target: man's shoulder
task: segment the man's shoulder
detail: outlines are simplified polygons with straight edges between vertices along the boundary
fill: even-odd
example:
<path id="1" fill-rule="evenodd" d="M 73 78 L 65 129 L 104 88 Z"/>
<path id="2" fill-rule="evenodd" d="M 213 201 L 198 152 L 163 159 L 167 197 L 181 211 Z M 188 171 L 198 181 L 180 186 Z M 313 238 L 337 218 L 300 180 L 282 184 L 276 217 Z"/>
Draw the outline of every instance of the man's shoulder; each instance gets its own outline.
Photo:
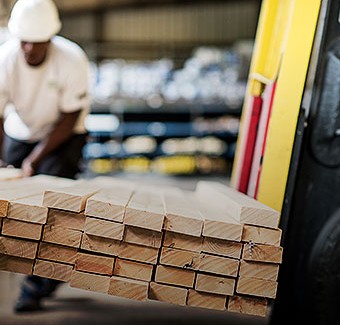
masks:
<path id="1" fill-rule="evenodd" d="M 0 62 L 4 62 L 9 60 L 13 60 L 14 57 L 18 54 L 20 49 L 20 45 L 18 41 L 15 39 L 10 39 L 0 45 Z"/>
<path id="2" fill-rule="evenodd" d="M 87 56 L 85 52 L 79 45 L 72 41 L 61 36 L 56 36 L 52 38 L 52 43 L 55 49 L 56 54 L 61 57 L 64 57 L 71 61 L 76 60 L 87 60 Z"/>

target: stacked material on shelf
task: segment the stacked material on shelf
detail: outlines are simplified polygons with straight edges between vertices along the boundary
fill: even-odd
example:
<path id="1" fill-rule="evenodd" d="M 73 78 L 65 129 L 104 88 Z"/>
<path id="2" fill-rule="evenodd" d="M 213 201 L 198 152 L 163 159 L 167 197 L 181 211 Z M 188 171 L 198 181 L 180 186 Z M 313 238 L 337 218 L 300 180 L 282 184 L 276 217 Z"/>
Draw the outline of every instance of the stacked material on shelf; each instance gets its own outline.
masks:
<path id="1" fill-rule="evenodd" d="M 279 213 L 263 204 L 220 183 L 204 181 L 198 182 L 195 191 L 184 191 L 174 187 L 153 186 L 107 177 L 73 181 L 45 176 L 36 176 L 29 179 L 7 181 L 8 190 L 0 190 L 0 199 L 5 208 L 1 208 L 0 269 L 13 272 L 36 275 L 68 282 L 74 287 L 141 301 L 154 300 L 175 304 L 250 314 L 266 317 L 271 302 L 275 299 L 279 266 L 282 261 L 281 231 L 278 227 Z M 18 189 L 12 190 L 11 182 Z"/>

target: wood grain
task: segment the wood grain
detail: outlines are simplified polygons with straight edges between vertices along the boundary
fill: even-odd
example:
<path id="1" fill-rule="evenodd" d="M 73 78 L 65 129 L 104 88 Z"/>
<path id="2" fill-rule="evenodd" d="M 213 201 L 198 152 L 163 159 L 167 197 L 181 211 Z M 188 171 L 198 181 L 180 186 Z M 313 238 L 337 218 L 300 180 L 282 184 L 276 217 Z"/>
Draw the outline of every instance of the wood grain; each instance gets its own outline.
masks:
<path id="1" fill-rule="evenodd" d="M 84 234 L 82 238 L 81 244 L 80 248 L 83 250 L 93 252 L 110 255 L 113 256 L 118 256 L 119 253 L 121 248 L 121 242 L 119 241 L 103 238 L 98 237 L 94 236 L 90 236 L 86 234 Z"/>
<path id="2" fill-rule="evenodd" d="M 31 275 L 33 274 L 33 268 L 34 260 L 31 259 L 21 258 L 5 255 L 0 254 L 0 270 L 2 271 L 13 272 L 22 274 Z"/>
<path id="3" fill-rule="evenodd" d="M 135 280 L 113 276 L 112 275 L 110 282 L 110 286 L 108 292 L 108 294 L 117 296 L 136 300 L 143 301 L 147 300 L 148 294 L 149 283 L 144 281 Z"/>
<path id="4" fill-rule="evenodd" d="M 39 244 L 38 253 L 37 257 L 40 259 L 58 262 L 74 265 L 75 263 L 77 253 L 77 249 L 75 248 L 63 246 L 55 244 L 46 243 L 44 242 L 40 242 Z"/>
<path id="5" fill-rule="evenodd" d="M 125 226 L 125 231 L 123 241 L 129 243 L 150 247 L 157 248 L 161 247 L 163 235 L 163 233 L 146 229 L 130 226 L 126 225 L 128 226 Z"/>
<path id="6" fill-rule="evenodd" d="M 227 295 L 229 296 L 234 294 L 235 284 L 236 283 L 235 279 L 231 278 L 210 275 L 199 273 L 197 275 L 196 281 L 195 290 L 202 292 L 212 293 L 217 294 L 223 295 Z"/>
<path id="7" fill-rule="evenodd" d="M 1 233 L 2 235 L 28 239 L 35 240 L 40 240 L 42 235 L 42 230 L 43 226 L 39 224 L 31 223 L 12 219 L 4 218 Z"/>
<path id="8" fill-rule="evenodd" d="M 25 240 L 6 237 L 1 236 L 0 239 L 0 254 L 3 254 L 18 257 L 30 259 L 34 259 L 36 257 L 37 253 L 38 243 L 36 242 Z"/>
<path id="9" fill-rule="evenodd" d="M 110 284 L 110 277 L 106 276 L 88 273 L 77 271 L 73 271 L 71 276 L 70 285 L 72 287 L 78 288 L 80 289 L 98 292 L 104 293 L 108 293 L 109 288 Z"/>
<path id="10" fill-rule="evenodd" d="M 206 293 L 196 291 L 192 289 L 189 289 L 189 292 L 187 300 L 187 305 L 197 307 L 212 309 L 217 310 L 225 310 L 226 308 L 226 303 L 227 297 L 225 296 Z"/>
<path id="11" fill-rule="evenodd" d="M 275 263 L 282 263 L 282 260 L 283 248 L 281 247 L 267 245 L 257 244 L 253 245 L 250 243 L 244 244 L 244 246 L 242 255 L 242 259 L 250 261 L 264 262 Z"/>
<path id="12" fill-rule="evenodd" d="M 240 259 L 242 251 L 243 245 L 242 243 L 225 240 L 222 240 L 214 238 L 204 237 L 202 248 L 202 252 L 229 257 L 233 258 Z"/>
<path id="13" fill-rule="evenodd" d="M 228 311 L 233 312 L 264 317 L 268 316 L 268 302 L 266 298 L 249 297 L 245 296 L 239 296 L 235 295 L 235 296 L 230 297 L 228 301 Z"/>
<path id="14" fill-rule="evenodd" d="M 165 302 L 172 304 L 181 305 L 185 305 L 187 297 L 188 291 L 187 289 L 178 287 L 161 284 L 153 282 L 150 283 L 149 295 L 149 299 L 154 300 Z"/>
<path id="15" fill-rule="evenodd" d="M 195 252 L 201 252 L 203 239 L 202 237 L 197 237 L 183 234 L 179 234 L 174 232 L 169 231 L 165 231 L 163 245 L 165 247 L 169 247 L 171 248 L 187 250 Z"/>
<path id="16" fill-rule="evenodd" d="M 240 277 L 237 282 L 236 291 L 237 293 L 242 294 L 251 295 L 255 296 L 271 298 L 275 298 L 276 296 L 277 287 L 278 283 L 274 281 L 260 279 L 254 278 Z"/>
<path id="17" fill-rule="evenodd" d="M 82 231 L 84 230 L 85 222 L 85 215 L 82 213 L 78 213 L 50 208 L 48 211 L 47 224 L 50 225 L 59 227 L 72 229 Z"/>
<path id="18" fill-rule="evenodd" d="M 44 228 L 43 232 L 42 241 L 66 246 L 70 247 L 79 248 L 80 246 L 81 241 L 82 237 L 82 231 L 67 228 L 63 228 L 49 225 L 45 225 Z"/>
<path id="19" fill-rule="evenodd" d="M 115 263 L 114 270 L 113 274 L 119 276 L 134 279 L 145 281 L 151 281 L 153 270 L 153 265 L 137 262 L 133 261 L 125 260 L 118 258 Z"/>
<path id="20" fill-rule="evenodd" d="M 86 234 L 105 238 L 117 240 L 121 240 L 123 239 L 124 231 L 124 225 L 121 223 L 89 217 L 86 217 L 85 229 L 84 230 Z"/>
<path id="21" fill-rule="evenodd" d="M 75 270 L 79 271 L 83 271 L 89 273 L 93 273 L 105 275 L 112 275 L 115 258 L 113 257 L 109 257 L 78 252 L 75 263 Z"/>
<path id="22" fill-rule="evenodd" d="M 189 288 L 193 288 L 194 284 L 195 276 L 195 272 L 191 270 L 185 270 L 177 268 L 166 266 L 158 265 L 156 269 L 155 280 L 157 282 L 165 284 L 172 284 L 177 286 L 181 286 Z"/>
<path id="23" fill-rule="evenodd" d="M 57 280 L 65 282 L 70 282 L 73 267 L 70 265 L 60 263 L 41 260 L 37 259 L 34 266 L 33 275 L 36 275 L 45 278 Z"/>
<path id="24" fill-rule="evenodd" d="M 257 278 L 266 280 L 277 281 L 279 269 L 279 264 L 268 263 L 258 262 L 252 262 L 244 260 L 241 260 L 240 264 L 239 275 L 241 277 L 246 277 Z"/>

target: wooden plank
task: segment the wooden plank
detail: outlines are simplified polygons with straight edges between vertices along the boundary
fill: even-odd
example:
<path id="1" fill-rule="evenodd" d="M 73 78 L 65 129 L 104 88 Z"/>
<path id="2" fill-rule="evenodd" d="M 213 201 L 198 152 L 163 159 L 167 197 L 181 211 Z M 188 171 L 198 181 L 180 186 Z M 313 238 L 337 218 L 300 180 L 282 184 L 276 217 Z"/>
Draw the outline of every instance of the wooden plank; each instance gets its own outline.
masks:
<path id="1" fill-rule="evenodd" d="M 23 177 L 21 168 L 13 168 L 1 167 L 0 170 L 0 180 L 3 181 L 10 181 L 22 178 Z"/>
<path id="2" fill-rule="evenodd" d="M 203 236 L 220 239 L 234 241 L 240 241 L 242 233 L 242 226 L 236 223 L 234 224 L 220 220 L 209 220 L 213 218 L 218 218 L 218 214 L 212 214 L 210 211 L 209 215 L 204 215 L 205 221 L 204 220 Z"/>
<path id="3" fill-rule="evenodd" d="M 256 244 L 250 243 L 246 243 L 248 244 L 244 244 L 244 246 L 242 255 L 242 259 L 250 261 L 264 262 L 275 263 L 282 263 L 282 259 L 283 249 L 282 247 L 273 246 L 269 245 Z"/>
<path id="4" fill-rule="evenodd" d="M 200 254 L 199 262 L 198 266 L 198 270 L 216 274 L 229 276 L 236 277 L 238 273 L 239 265 L 239 260 L 233 259 L 232 258 L 215 256 L 207 254 Z"/>
<path id="5" fill-rule="evenodd" d="M 157 282 L 165 284 L 172 284 L 177 286 L 181 286 L 189 288 L 193 288 L 194 284 L 195 276 L 195 272 L 191 270 L 185 270 L 177 268 L 166 266 L 158 265 L 156 269 L 155 280 Z"/>
<path id="6" fill-rule="evenodd" d="M 33 268 L 34 260 L 31 259 L 21 258 L 5 255 L 0 254 L 0 270 L 10 272 L 31 275 L 33 274 Z"/>
<path id="7" fill-rule="evenodd" d="M 181 305 L 185 305 L 186 303 L 187 298 L 188 290 L 183 288 L 172 286 L 151 282 L 150 284 L 149 295 L 149 299 L 154 300 L 165 302 L 172 304 Z"/>
<path id="8" fill-rule="evenodd" d="M 261 297 L 274 298 L 276 297 L 277 287 L 278 283 L 275 281 L 266 280 L 254 278 L 240 277 L 237 282 L 236 288 L 236 292 L 240 294 L 243 294 L 257 296 Z"/>
<path id="9" fill-rule="evenodd" d="M 89 217 L 86 217 L 85 230 L 84 230 L 86 234 L 101 237 L 110 239 L 121 240 L 123 239 L 124 231 L 124 225 L 121 223 Z"/>
<path id="10" fill-rule="evenodd" d="M 77 271 L 73 271 L 71 276 L 70 285 L 72 287 L 92 291 L 104 293 L 108 293 L 108 291 L 110 284 L 110 277 L 106 276 L 88 273 Z"/>
<path id="11" fill-rule="evenodd" d="M 93 273 L 105 275 L 112 275 L 113 271 L 113 268 L 115 260 L 114 257 L 109 257 L 90 254 L 84 253 L 78 253 L 76 257 L 75 268 L 75 270 L 79 271 L 83 271 L 89 273 Z"/>
<path id="12" fill-rule="evenodd" d="M 0 254 L 3 254 L 18 257 L 30 259 L 34 259 L 35 258 L 37 253 L 38 243 L 36 242 L 26 240 L 10 238 L 1 236 L 0 239 Z"/>
<path id="13" fill-rule="evenodd" d="M 128 226 L 125 226 L 125 231 L 123 241 L 129 243 L 150 247 L 159 248 L 161 247 L 163 234 L 164 233 L 151 230 L 136 227 L 130 226 L 126 225 Z"/>
<path id="14" fill-rule="evenodd" d="M 159 193 L 154 192 L 143 189 L 137 189 L 133 194 L 126 208 L 124 219 L 124 223 L 131 226 L 134 226 L 156 231 L 160 232 L 162 230 L 164 221 L 165 215 L 164 207 L 162 199 Z"/>
<path id="15" fill-rule="evenodd" d="M 243 245 L 242 243 L 225 240 L 222 240 L 208 237 L 204 237 L 202 249 L 202 252 L 229 257 L 240 259 L 242 251 Z"/>
<path id="16" fill-rule="evenodd" d="M 103 238 L 98 237 L 94 236 L 90 236 L 86 234 L 84 234 L 82 238 L 81 244 L 80 248 L 83 250 L 93 252 L 110 255 L 113 256 L 118 256 L 119 253 L 121 248 L 121 242 L 114 240 Z"/>
<path id="17" fill-rule="evenodd" d="M 40 259 L 58 262 L 74 265 L 76 260 L 77 250 L 76 248 L 69 247 L 53 244 L 42 242 L 39 243 L 38 253 L 37 257 Z"/>
<path id="18" fill-rule="evenodd" d="M 187 305 L 197 307 L 212 309 L 217 310 L 225 310 L 226 308 L 226 302 L 227 298 L 226 296 L 218 295 L 207 293 L 199 292 L 192 289 L 189 289 L 188 297 L 187 301 Z"/>
<path id="19" fill-rule="evenodd" d="M 200 273 L 198 273 L 196 279 L 195 291 L 196 290 L 202 292 L 212 293 L 217 294 L 223 295 L 227 295 L 229 296 L 234 294 L 235 284 L 235 279 L 218 276 L 214 276 Z"/>
<path id="20" fill-rule="evenodd" d="M 135 279 L 145 281 L 151 281 L 153 270 L 153 265 L 142 263 L 117 258 L 115 264 L 113 274 L 118 276 Z"/>
<path id="21" fill-rule="evenodd" d="M 213 206 L 218 206 L 226 211 L 238 222 L 244 224 L 249 224 L 273 228 L 277 228 L 278 226 L 280 214 L 279 212 L 252 198 L 230 187 L 220 183 L 208 181 L 198 181 L 196 188 L 196 192 L 199 196 L 203 197 Z"/>
<path id="22" fill-rule="evenodd" d="M 159 252 L 159 249 L 154 248 L 150 247 L 136 245 L 134 244 L 122 243 L 120 249 L 118 256 L 121 258 L 135 261 L 148 263 L 151 264 L 156 264 Z"/>
<path id="23" fill-rule="evenodd" d="M 257 278 L 266 280 L 277 281 L 279 269 L 279 264 L 266 263 L 260 262 L 249 262 L 245 260 L 241 260 L 240 264 L 239 275 L 240 277 Z"/>
<path id="24" fill-rule="evenodd" d="M 14 180 L 6 183 L 6 187 L 0 188 L 0 217 L 4 217 L 7 216 L 9 205 L 9 201 L 11 201 L 41 194 L 46 188 L 55 188 L 63 186 L 66 186 L 66 184 L 70 184 L 71 180 L 44 175 L 38 175 L 27 178 L 25 178 L 18 180 Z"/>
<path id="25" fill-rule="evenodd" d="M 282 230 L 278 228 L 279 229 L 274 229 L 268 228 L 249 225 L 244 225 L 242 237 L 242 241 L 250 242 L 251 241 L 255 243 L 271 245 L 276 246 L 280 246 L 281 238 L 282 234 Z"/>
<path id="26" fill-rule="evenodd" d="M 45 190 L 43 197 L 43 206 L 51 208 L 59 209 L 76 212 L 81 212 L 85 210 L 86 203 L 87 199 L 96 193 L 101 189 L 101 186 L 93 184 L 89 181 L 78 181 L 72 186 L 65 187 L 52 190 Z"/>
<path id="27" fill-rule="evenodd" d="M 40 240 L 42 235 L 42 231 L 43 225 L 16 220 L 12 219 L 4 218 L 1 233 L 3 235 L 10 236 L 27 239 L 36 240 Z"/>
<path id="28" fill-rule="evenodd" d="M 198 269 L 200 261 L 200 254 L 196 252 L 182 250 L 170 248 L 162 248 L 160 258 L 160 264 L 165 265 L 177 267 L 185 269 L 189 269 L 194 270 Z"/>
<path id="29" fill-rule="evenodd" d="M 110 282 L 110 288 L 109 286 L 108 294 L 112 295 L 140 301 L 146 301 L 148 297 L 148 293 L 149 283 L 144 281 L 134 280 L 125 278 L 121 278 L 116 276 L 112 276 Z"/>
<path id="30" fill-rule="evenodd" d="M 207 201 L 205 197 L 196 194 L 194 197 L 195 203 L 201 214 L 204 221 L 203 231 L 202 234 L 207 237 L 227 240 L 236 241 L 241 241 L 243 226 L 228 213 L 225 209 L 221 209 L 218 205 L 213 204 L 214 201 Z"/>
<path id="31" fill-rule="evenodd" d="M 200 212 L 192 201 L 192 197 L 188 192 L 184 191 L 173 191 L 167 190 L 163 192 L 163 198 L 165 206 L 166 215 L 164 225 L 164 229 L 168 231 L 172 231 L 178 233 L 200 237 L 202 233 L 203 225 L 203 219 Z"/>
<path id="32" fill-rule="evenodd" d="M 266 298 L 249 297 L 245 296 L 238 296 L 236 295 L 229 298 L 227 307 L 228 311 L 233 312 L 258 316 L 265 317 L 268 315 L 268 302 Z"/>
<path id="33" fill-rule="evenodd" d="M 43 232 L 42 241 L 66 246 L 70 247 L 79 248 L 80 246 L 82 236 L 82 232 L 77 230 L 66 228 L 57 227 L 49 225 L 45 225 L 44 228 Z"/>
<path id="34" fill-rule="evenodd" d="M 50 225 L 59 227 L 66 228 L 83 231 L 84 229 L 86 217 L 83 213 L 78 213 L 50 208 L 48 211 L 47 224 Z"/>
<path id="35" fill-rule="evenodd" d="M 42 277 L 61 281 L 66 282 L 70 282 L 73 267 L 70 265 L 54 262 L 41 260 L 37 259 L 34 267 L 33 274 L 34 275 Z"/>
<path id="36" fill-rule="evenodd" d="M 88 199 L 86 205 L 85 210 L 85 214 L 89 216 L 97 217 L 102 218 L 108 220 L 119 222 L 123 222 L 125 209 L 132 195 L 133 191 L 133 187 L 115 186 L 114 188 L 110 188 L 101 190 Z"/>
<path id="37" fill-rule="evenodd" d="M 188 235 L 180 234 L 173 232 L 169 231 L 165 231 L 163 245 L 165 247 L 171 247 L 171 248 L 187 250 L 195 252 L 201 252 L 202 248 L 202 244 L 203 238 L 201 237 L 196 237 Z"/>
<path id="38" fill-rule="evenodd" d="M 24 198 L 15 200 L 10 202 L 8 212 L 8 218 L 24 221 L 41 224 L 46 224 L 48 212 L 47 208 L 42 206 L 42 194 L 37 195 Z"/>

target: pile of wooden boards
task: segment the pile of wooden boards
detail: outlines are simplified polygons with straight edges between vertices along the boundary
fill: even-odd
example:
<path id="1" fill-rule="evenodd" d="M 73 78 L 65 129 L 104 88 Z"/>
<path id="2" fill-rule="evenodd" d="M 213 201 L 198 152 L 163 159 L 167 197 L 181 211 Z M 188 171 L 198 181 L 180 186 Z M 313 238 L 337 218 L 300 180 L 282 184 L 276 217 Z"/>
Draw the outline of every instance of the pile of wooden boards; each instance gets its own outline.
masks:
<path id="1" fill-rule="evenodd" d="M 87 180 L 71 180 L 41 175 L 28 178 L 0 182 L 0 218 L 1 224 L 0 247 L 0 270 L 33 275 L 69 282 L 70 286 L 137 300 L 156 300 L 174 304 L 200 307 L 262 316 L 266 316 L 271 302 L 275 299 L 279 266 L 282 261 L 281 231 L 278 227 L 279 213 L 259 202 L 232 189 L 221 183 L 205 181 L 198 182 L 195 191 L 185 191 L 175 187 L 162 187 L 135 183 L 108 177 L 99 177 Z"/>

